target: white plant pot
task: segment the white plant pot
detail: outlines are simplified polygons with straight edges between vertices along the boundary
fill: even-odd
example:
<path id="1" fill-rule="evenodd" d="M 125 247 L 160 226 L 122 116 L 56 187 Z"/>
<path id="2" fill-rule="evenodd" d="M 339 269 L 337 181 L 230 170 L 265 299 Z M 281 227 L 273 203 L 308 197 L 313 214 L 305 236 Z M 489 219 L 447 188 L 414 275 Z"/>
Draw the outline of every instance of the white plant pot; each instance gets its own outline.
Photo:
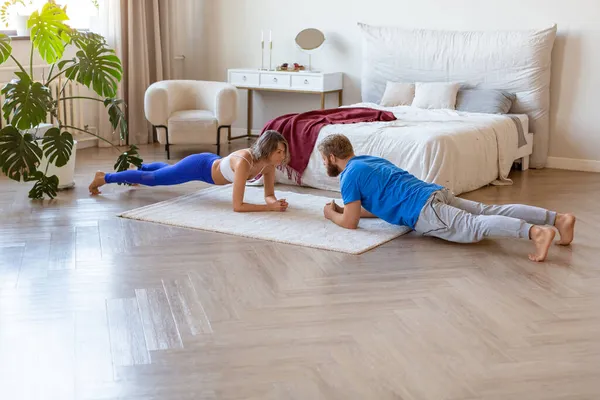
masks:
<path id="1" fill-rule="evenodd" d="M 30 36 L 30 29 L 27 28 L 27 22 L 30 16 L 31 15 L 25 15 L 17 14 L 15 17 L 16 30 L 17 36 Z"/>
<path id="2" fill-rule="evenodd" d="M 55 175 L 58 177 L 59 181 L 58 189 L 66 189 L 74 187 L 75 183 L 74 180 L 75 170 L 76 156 L 77 142 L 78 141 L 74 140 L 72 152 L 71 156 L 67 164 L 59 168 L 52 164 L 48 166 L 48 170 L 46 174 L 49 177 Z M 43 155 L 40 166 L 38 170 L 43 172 L 46 171 L 46 167 L 48 164 L 48 160 Z"/>

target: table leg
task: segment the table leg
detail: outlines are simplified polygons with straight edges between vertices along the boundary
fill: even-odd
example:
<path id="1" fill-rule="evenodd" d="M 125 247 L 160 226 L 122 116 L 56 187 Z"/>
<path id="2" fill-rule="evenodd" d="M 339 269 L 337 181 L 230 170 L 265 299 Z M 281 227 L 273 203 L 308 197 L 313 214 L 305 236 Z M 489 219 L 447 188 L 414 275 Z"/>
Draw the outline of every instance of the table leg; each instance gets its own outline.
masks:
<path id="1" fill-rule="evenodd" d="M 253 122 L 253 90 L 249 89 L 248 88 L 247 107 L 247 134 L 248 138 L 250 138 L 252 133 L 251 133 Z"/>
<path id="2" fill-rule="evenodd" d="M 325 108 L 325 94 L 323 91 L 321 94 L 321 110 L 324 110 Z"/>
<path id="3" fill-rule="evenodd" d="M 340 107 L 342 106 L 343 100 L 343 90 L 339 90 L 338 95 L 338 102 Z"/>

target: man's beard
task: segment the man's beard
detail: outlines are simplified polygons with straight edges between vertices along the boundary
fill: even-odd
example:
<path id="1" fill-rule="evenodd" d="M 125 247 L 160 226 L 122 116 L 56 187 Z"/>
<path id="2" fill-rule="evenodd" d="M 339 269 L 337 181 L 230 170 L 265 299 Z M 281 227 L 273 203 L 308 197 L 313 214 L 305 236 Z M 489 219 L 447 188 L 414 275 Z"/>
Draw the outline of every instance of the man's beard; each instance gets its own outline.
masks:
<path id="1" fill-rule="evenodd" d="M 328 176 L 333 177 L 337 177 L 341 172 L 337 165 L 328 162 L 326 167 Z"/>

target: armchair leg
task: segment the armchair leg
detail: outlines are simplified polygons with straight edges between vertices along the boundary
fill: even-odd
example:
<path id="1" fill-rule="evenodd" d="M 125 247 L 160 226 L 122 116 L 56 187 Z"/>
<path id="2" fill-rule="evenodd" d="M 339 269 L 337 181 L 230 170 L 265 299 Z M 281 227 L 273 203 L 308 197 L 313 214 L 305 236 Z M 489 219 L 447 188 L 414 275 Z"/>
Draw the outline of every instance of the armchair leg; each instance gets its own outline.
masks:
<path id="1" fill-rule="evenodd" d="M 170 160 L 170 149 L 169 138 L 168 127 L 163 125 L 157 125 L 153 127 L 156 131 L 157 128 L 163 128 L 165 129 L 165 133 L 166 141 L 165 150 L 167 154 L 167 159 Z"/>
<path id="2" fill-rule="evenodd" d="M 231 126 L 229 125 L 227 126 L 219 126 L 217 132 L 216 144 L 217 148 L 217 155 L 220 155 L 220 145 L 221 129 L 223 128 L 227 128 L 228 130 L 228 139 L 232 138 L 231 137 Z"/>

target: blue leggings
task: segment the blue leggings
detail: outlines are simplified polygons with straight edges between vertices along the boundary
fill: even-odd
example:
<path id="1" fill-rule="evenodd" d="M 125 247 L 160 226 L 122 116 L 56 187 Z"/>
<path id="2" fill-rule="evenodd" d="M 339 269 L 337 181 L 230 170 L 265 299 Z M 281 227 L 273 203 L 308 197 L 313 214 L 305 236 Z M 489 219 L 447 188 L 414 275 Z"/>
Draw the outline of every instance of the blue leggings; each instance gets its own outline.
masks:
<path id="1" fill-rule="evenodd" d="M 210 184 L 214 184 L 211 173 L 213 164 L 220 156 L 210 153 L 192 154 L 173 165 L 161 162 L 156 162 L 148 164 L 144 164 L 137 170 L 130 170 L 113 173 L 107 173 L 105 176 L 105 183 L 120 183 L 139 184 L 151 186 L 176 185 L 191 181 L 202 181 Z"/>

